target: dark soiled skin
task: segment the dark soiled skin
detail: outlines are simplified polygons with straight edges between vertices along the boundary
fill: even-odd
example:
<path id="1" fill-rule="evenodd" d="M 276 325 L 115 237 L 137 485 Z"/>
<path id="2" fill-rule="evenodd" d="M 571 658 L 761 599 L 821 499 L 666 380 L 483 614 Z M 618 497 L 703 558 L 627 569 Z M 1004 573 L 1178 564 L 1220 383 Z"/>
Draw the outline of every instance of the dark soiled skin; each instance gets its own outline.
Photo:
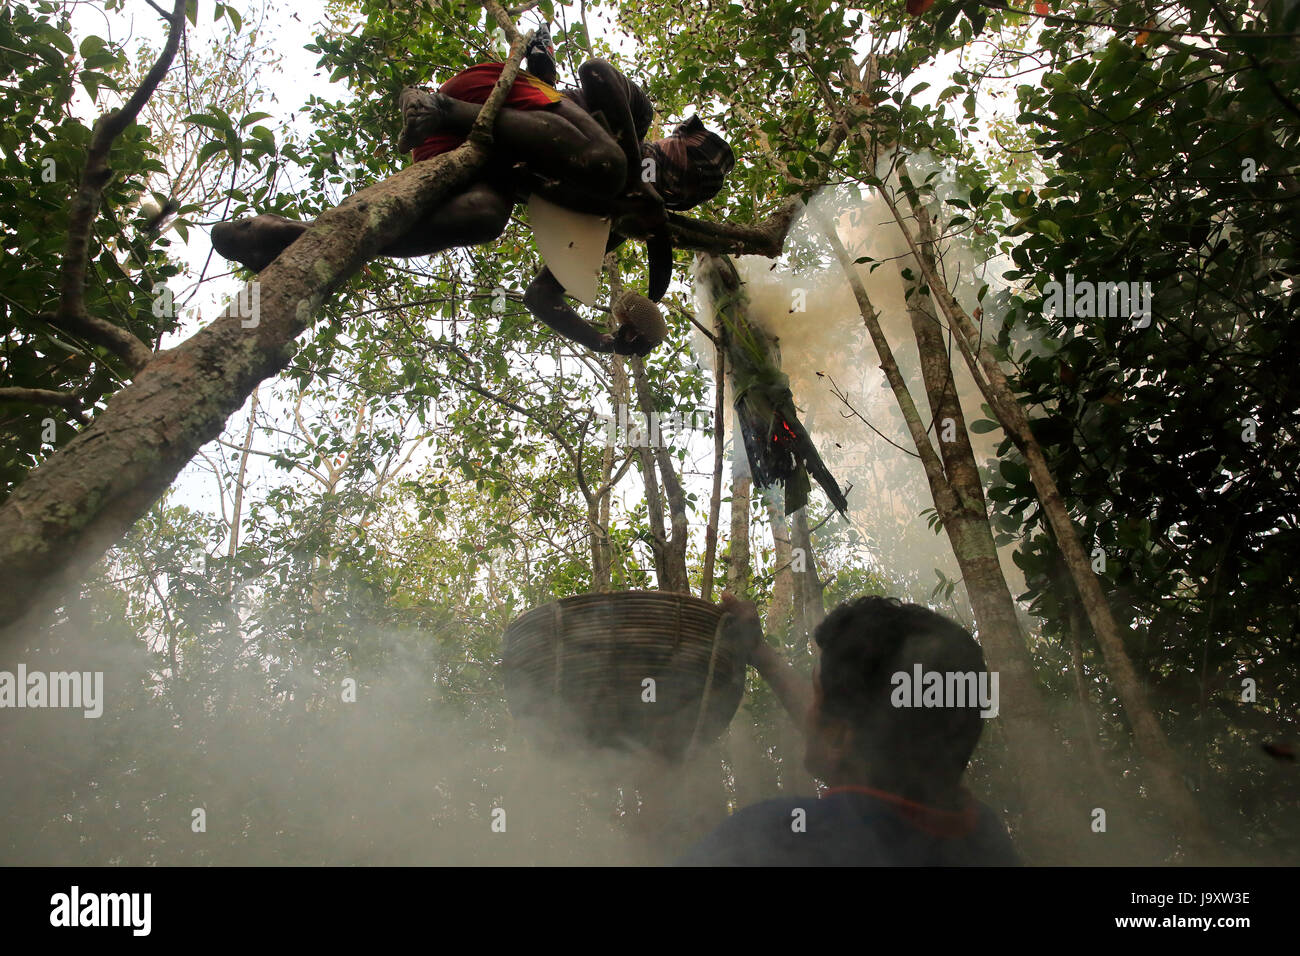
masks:
<path id="1" fill-rule="evenodd" d="M 478 181 L 431 212 L 414 227 L 385 246 L 380 255 L 398 257 L 427 256 L 453 248 L 488 243 L 502 235 L 518 195 L 531 190 L 573 210 L 614 217 L 623 231 L 611 235 L 609 249 L 618 247 L 627 235 L 644 235 L 663 226 L 663 201 L 639 175 L 640 138 L 653 112 L 642 91 L 605 61 L 590 61 L 578 69 L 582 88 L 572 100 L 563 100 L 544 110 L 503 109 L 493 129 L 496 140 L 507 156 L 528 156 L 524 175 L 499 161 Z M 645 355 L 653 346 L 628 327 L 611 336 L 582 319 L 565 300 L 563 289 L 545 268 L 528 287 L 524 301 L 534 316 L 556 331 L 594 351 Z M 217 253 L 261 271 L 306 230 L 309 224 L 271 214 L 215 225 L 211 235 Z M 428 128 L 463 133 L 471 128 L 481 106 L 435 95 L 436 120 Z M 659 240 L 652 265 L 651 299 L 661 298 L 671 272 L 671 249 Z M 539 59 L 539 74 L 555 72 Z"/>

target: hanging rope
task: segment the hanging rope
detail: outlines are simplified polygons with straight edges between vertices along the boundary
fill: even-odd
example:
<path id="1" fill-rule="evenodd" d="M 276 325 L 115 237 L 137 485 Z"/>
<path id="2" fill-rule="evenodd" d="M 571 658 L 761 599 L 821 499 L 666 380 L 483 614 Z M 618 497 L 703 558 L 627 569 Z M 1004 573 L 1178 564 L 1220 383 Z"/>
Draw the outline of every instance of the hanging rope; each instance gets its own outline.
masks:
<path id="1" fill-rule="evenodd" d="M 725 626 L 731 617 L 729 613 L 724 612 L 719 618 L 713 634 L 711 652 L 702 695 L 693 732 L 685 752 L 685 760 L 689 760 L 693 754 L 699 734 L 704 722 L 712 689 L 718 651 L 721 642 L 720 637 Z"/>

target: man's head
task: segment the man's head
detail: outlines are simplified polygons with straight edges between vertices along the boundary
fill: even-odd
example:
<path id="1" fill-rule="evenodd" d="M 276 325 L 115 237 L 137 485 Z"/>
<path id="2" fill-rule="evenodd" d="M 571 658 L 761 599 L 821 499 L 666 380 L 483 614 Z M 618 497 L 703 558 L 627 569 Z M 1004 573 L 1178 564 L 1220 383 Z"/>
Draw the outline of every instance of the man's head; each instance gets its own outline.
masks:
<path id="1" fill-rule="evenodd" d="M 963 628 L 927 608 L 884 597 L 866 596 L 837 606 L 820 625 L 814 635 L 822 653 L 814 678 L 814 700 L 808 716 L 805 763 L 810 772 L 832 785 L 855 784 L 872 785 L 921 797 L 950 792 L 956 788 L 982 731 L 979 702 L 967 700 L 965 706 L 898 706 L 905 681 L 895 675 L 906 674 L 907 702 L 912 703 L 911 686 L 917 673 L 964 674 L 985 672 L 985 662 L 980 647 Z"/>
<path id="2" fill-rule="evenodd" d="M 544 82 L 553 86 L 557 83 L 558 75 L 554 57 L 555 49 L 547 24 L 543 21 L 537 27 L 531 40 L 525 49 L 524 56 L 528 71 Z"/>
<path id="3" fill-rule="evenodd" d="M 732 149 L 724 139 L 706 128 L 697 115 L 676 126 L 671 136 L 643 144 L 643 155 L 655 162 L 653 185 L 662 198 L 667 209 L 679 211 L 690 209 L 709 200 L 721 190 L 725 177 L 734 168 L 735 158 Z"/>

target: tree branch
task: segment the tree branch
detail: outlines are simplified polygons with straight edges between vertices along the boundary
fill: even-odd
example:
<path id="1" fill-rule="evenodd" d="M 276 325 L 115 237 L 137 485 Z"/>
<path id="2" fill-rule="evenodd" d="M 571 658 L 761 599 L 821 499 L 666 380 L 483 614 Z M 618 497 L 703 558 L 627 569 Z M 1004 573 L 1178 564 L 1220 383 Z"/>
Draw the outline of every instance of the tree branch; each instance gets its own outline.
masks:
<path id="1" fill-rule="evenodd" d="M 55 406 L 64 408 L 83 424 L 90 420 L 85 416 L 81 399 L 74 392 L 38 388 L 6 387 L 0 389 L 0 402 L 8 402 Z"/>
<path id="2" fill-rule="evenodd" d="M 225 313 L 177 347 L 154 357 L 129 386 L 117 392 L 88 428 L 29 474 L 0 508 L 0 577 L 9 586 L 0 593 L 0 633 L 8 640 L 37 624 L 39 616 L 147 511 L 204 444 L 218 436 L 227 418 L 242 406 L 257 383 L 283 370 L 294 356 L 294 340 L 306 330 L 326 299 L 385 245 L 391 235 L 405 232 L 448 196 L 468 185 L 488 159 L 488 152 L 471 140 L 453 151 L 413 165 L 353 195 L 320 216 L 307 231 L 258 276 L 259 306 L 254 317 L 237 301 Z M 479 119 L 491 124 L 504 102 L 508 87 L 497 86 L 485 103 Z M 517 70 L 524 48 L 521 42 L 512 49 L 506 69 Z"/>
<path id="3" fill-rule="evenodd" d="M 719 254 L 740 255 L 759 255 L 774 259 L 781 254 L 787 233 L 801 211 L 802 201 L 796 198 L 788 201 L 764 221 L 754 225 L 719 223 L 691 218 L 673 213 L 667 214 L 669 228 L 675 248 Z"/>
<path id="4" fill-rule="evenodd" d="M 110 350 L 124 361 L 132 373 L 139 372 L 154 356 L 147 345 L 127 330 L 86 312 L 84 301 L 90 240 L 94 220 L 100 208 L 104 189 L 113 176 L 107 158 L 114 140 L 134 121 L 169 69 L 179 46 L 184 29 L 186 0 L 176 0 L 174 10 L 168 17 L 171 26 L 164 49 L 139 86 L 121 109 L 107 113 L 95 123 L 80 184 L 69 211 L 68 234 L 62 263 L 60 301 L 55 311 L 44 316 L 50 324 L 77 334 Z"/>
<path id="5" fill-rule="evenodd" d="M 485 0 L 484 7 L 489 14 L 494 17 L 505 34 L 508 41 L 513 45 L 519 42 L 525 42 L 511 16 L 496 0 Z M 515 15 L 525 12 L 533 5 L 529 5 L 515 10 Z"/>

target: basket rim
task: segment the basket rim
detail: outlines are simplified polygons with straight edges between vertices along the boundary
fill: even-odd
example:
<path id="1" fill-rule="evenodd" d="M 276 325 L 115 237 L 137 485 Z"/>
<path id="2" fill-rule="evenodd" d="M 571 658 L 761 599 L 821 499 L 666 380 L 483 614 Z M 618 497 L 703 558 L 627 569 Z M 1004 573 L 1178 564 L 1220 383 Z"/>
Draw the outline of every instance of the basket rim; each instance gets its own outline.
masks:
<path id="1" fill-rule="evenodd" d="M 692 593 L 644 589 L 603 592 L 591 592 L 555 599 L 547 603 L 530 608 L 512 619 L 506 627 L 504 632 L 508 633 L 532 615 L 550 612 L 558 605 L 561 610 L 578 603 L 602 599 L 617 599 L 623 596 L 634 596 L 640 598 L 652 598 L 662 600 L 667 603 L 691 605 L 719 619 L 726 613 L 719 605 L 705 600 Z"/>

